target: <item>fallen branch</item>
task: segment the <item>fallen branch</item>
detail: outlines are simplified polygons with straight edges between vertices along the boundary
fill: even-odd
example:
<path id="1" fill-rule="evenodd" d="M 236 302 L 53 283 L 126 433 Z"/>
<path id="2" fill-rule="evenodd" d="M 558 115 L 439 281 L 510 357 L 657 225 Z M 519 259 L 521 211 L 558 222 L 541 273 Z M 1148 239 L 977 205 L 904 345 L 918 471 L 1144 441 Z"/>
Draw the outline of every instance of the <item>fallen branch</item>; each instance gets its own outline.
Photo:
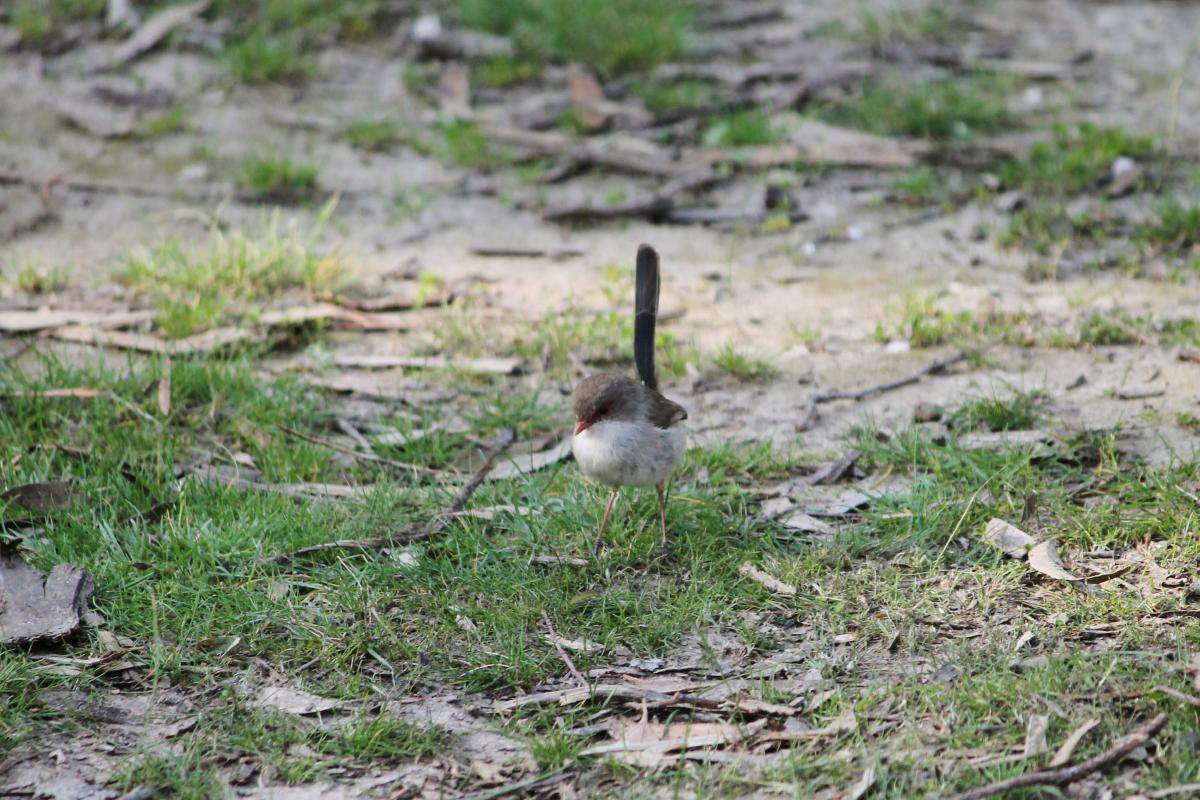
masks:
<path id="1" fill-rule="evenodd" d="M 967 354 L 961 352 L 956 355 L 936 360 L 926 365 L 910 375 L 891 381 L 871 386 L 858 390 L 832 390 L 814 395 L 813 403 L 825 403 L 843 399 L 860 400 L 873 394 L 888 392 L 918 382 L 923 376 L 940 373 L 951 366 L 968 359 Z"/>
<path id="2" fill-rule="evenodd" d="M 446 526 L 462 509 L 468 499 L 483 481 L 499 456 L 513 443 L 514 435 L 511 429 L 502 429 L 495 445 L 485 461 L 468 482 L 461 488 L 445 511 L 423 526 L 413 525 L 389 535 L 352 540 L 340 540 L 318 544 L 288 552 L 278 553 L 261 559 L 261 563 L 286 563 L 296 558 L 322 552 L 341 549 L 377 549 L 431 538 L 441 532 Z"/>
<path id="3" fill-rule="evenodd" d="M 1118 762 L 1132 752 L 1148 743 L 1165 725 L 1168 720 L 1168 714 L 1160 713 L 1125 737 L 1106 751 L 1072 766 L 1038 770 L 970 789 L 958 796 L 957 800 L 977 800 L 1007 793 L 1023 787 L 1047 785 L 1066 786 Z"/>
<path id="4" fill-rule="evenodd" d="M 703 168 L 692 172 L 681 175 L 663 185 L 661 189 L 622 203 L 607 205 L 587 202 L 548 211 L 543 214 L 544 219 L 558 222 L 588 220 L 609 220 L 644 217 L 653 222 L 666 222 L 676 207 L 676 197 L 687 192 L 705 189 L 725 179 L 718 171 L 710 168 Z"/>

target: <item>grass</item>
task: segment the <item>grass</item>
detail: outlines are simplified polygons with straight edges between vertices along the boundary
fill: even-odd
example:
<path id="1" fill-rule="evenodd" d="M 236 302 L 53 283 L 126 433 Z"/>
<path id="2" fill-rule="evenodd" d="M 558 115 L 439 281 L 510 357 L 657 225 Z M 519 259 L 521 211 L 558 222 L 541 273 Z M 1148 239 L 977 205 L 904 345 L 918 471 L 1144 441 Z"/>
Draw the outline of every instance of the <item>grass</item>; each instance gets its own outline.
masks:
<path id="1" fill-rule="evenodd" d="M 914 8 L 889 8 L 880 12 L 864 7 L 860 11 L 861 30 L 858 36 L 878 51 L 893 42 L 948 42 L 967 31 L 970 21 L 967 7 L 947 6 L 932 4 Z"/>
<path id="2" fill-rule="evenodd" d="M 729 375 L 741 381 L 752 382 L 757 382 L 769 380 L 778 374 L 778 369 L 765 360 L 749 356 L 736 350 L 731 344 L 727 344 L 715 353 L 711 360 L 712 367 L 717 373 Z"/>
<path id="3" fill-rule="evenodd" d="M 1097 126 L 1091 123 L 1081 123 L 1073 129 L 1060 125 L 1054 126 L 1054 141 L 1037 143 L 1025 159 L 1005 162 L 997 173 L 1004 188 L 1018 188 L 1043 195 L 1050 194 L 1056 195 L 1073 194 L 1095 188 L 1108 174 L 1114 161 L 1120 157 L 1143 159 L 1153 154 L 1153 141 L 1149 137 L 1133 135 L 1121 128 Z"/>
<path id="4" fill-rule="evenodd" d="M 32 263 L 26 263 L 17 273 L 13 282 L 18 290 L 30 294 L 46 294 L 60 291 L 68 285 L 69 277 L 69 271 L 62 267 L 48 267 Z"/>
<path id="5" fill-rule="evenodd" d="M 302 46 L 292 37 L 265 33 L 261 31 L 254 31 L 229 46 L 225 52 L 225 58 L 230 72 L 235 79 L 248 83 L 289 82 L 309 77 L 313 71 L 313 66 L 303 53 Z"/>
<path id="6" fill-rule="evenodd" d="M 457 11 L 467 26 L 509 37 L 513 40 L 522 59 L 569 61 L 587 65 L 606 75 L 617 75 L 676 60 L 683 55 L 691 15 L 690 4 L 681 0 L 456 0 Z"/>
<path id="7" fill-rule="evenodd" d="M 316 246 L 334 206 L 331 201 L 322 209 L 307 234 L 302 235 L 295 221 L 285 226 L 278 212 L 271 215 L 259 231 L 251 236 L 240 232 L 223 233 L 215 222 L 207 244 L 193 248 L 171 238 L 153 248 L 134 251 L 119 276 L 134 294 L 151 298 L 156 308 L 156 326 L 169 337 L 183 337 L 225 324 L 240 316 L 253 315 L 254 311 L 289 290 L 301 290 L 315 296 L 337 290 L 346 276 L 345 264 L 335 255 L 321 254 Z"/>
<path id="8" fill-rule="evenodd" d="M 186 108 L 179 105 L 174 105 L 166 111 L 151 117 L 146 121 L 144 129 L 147 136 L 157 138 L 185 131 L 188 125 Z"/>
<path id="9" fill-rule="evenodd" d="M 757 515 L 755 487 L 790 479 L 797 460 L 767 446 L 693 448 L 675 481 L 669 515 L 675 550 L 671 560 L 658 563 L 654 493 L 626 492 L 609 526 L 609 550 L 583 567 L 545 568 L 530 562 L 533 554 L 586 554 L 602 507 L 603 490 L 578 479 L 569 465 L 481 487 L 471 506 L 529 505 L 534 515 L 455 520 L 440 537 L 393 552 L 366 550 L 269 565 L 258 556 L 337 538 L 357 538 L 429 517 L 454 491 L 429 479 L 390 480 L 384 465 L 337 461 L 328 450 L 283 436 L 279 425 L 328 434 L 339 413 L 329 402 L 291 379 L 261 380 L 251 359 L 177 359 L 173 369 L 173 412 L 156 427 L 130 408 L 154 416 L 157 363 L 105 368 L 69 366 L 46 356 L 36 380 L 0 365 L 0 392 L 85 385 L 110 390 L 125 403 L 4 396 L 0 446 L 24 457 L 0 462 L 0 487 L 50 477 L 73 477 L 90 501 L 52 514 L 26 546 L 38 567 L 71 560 L 94 572 L 97 605 L 112 631 L 136 642 L 141 680 L 189 687 L 205 700 L 195 727 L 176 739 L 172 751 L 141 750 L 120 758 L 112 783 L 119 791 L 152 784 L 176 797 L 216 797 L 237 762 L 256 766 L 268 782 L 320 781 L 331 766 L 393 766 L 440 752 L 454 740 L 447 733 L 374 711 L 377 689 L 402 696 L 447 684 L 462 692 L 511 693 L 566 674 L 562 661 L 542 638 L 544 613 L 562 635 L 599 643 L 603 652 L 574 654 L 581 670 L 633 657 L 669 657 L 695 647 L 700 658 L 745 658 L 748 666 L 790 647 L 797 658 L 780 677 L 755 679 L 749 690 L 775 702 L 813 705 L 794 678 L 816 668 L 829 695 L 803 719 L 819 727 L 849 708 L 859 715 L 858 731 L 778 758 L 759 779 L 818 789 L 850 785 L 864 764 L 878 760 L 877 793 L 947 794 L 1029 768 L 1023 764 L 977 769 L 950 752 L 1004 752 L 1023 741 L 1026 718 L 1055 704 L 1048 737 L 1054 747 L 1083 718 L 1102 720 L 1078 754 L 1092 756 L 1157 707 L 1173 716 L 1159 743 L 1165 756 L 1141 765 L 1140 789 L 1188 781 L 1200 765 L 1186 738 L 1195 714 L 1150 692 L 1156 683 L 1190 692 L 1190 677 L 1161 667 L 1200 640 L 1198 624 L 1186 614 L 1164 627 L 1146 617 L 1188 607 L 1180 589 L 1147 594 L 1113 585 L 1091 597 L 1038 578 L 982 541 L 982 526 L 993 515 L 1017 521 L 1030 495 L 1056 520 L 1055 535 L 1067 559 L 1097 548 L 1131 549 L 1151 541 L 1154 561 L 1170 574 L 1187 574 L 1197 556 L 1191 462 L 1152 469 L 1121 453 L 1112 434 L 1068 441 L 1052 450 L 970 451 L 911 432 L 867 432 L 854 442 L 864 469 L 911 480 L 910 488 L 884 494 L 829 541 L 797 541 Z M 573 765 L 626 788 L 743 786 L 725 766 L 686 765 L 662 775 L 607 766 L 564 731 L 585 724 L 598 705 L 520 711 L 491 724 L 530 745 L 541 770 Z M 364 499 L 309 504 L 175 476 L 173 468 L 196 447 L 252 456 L 268 480 L 350 482 L 377 487 Z M 12 648 L 0 653 L 0 736 L 9 748 L 27 744 L 69 718 L 41 704 L 40 693 L 76 681 L 39 670 L 35 654 Z M 261 661 L 317 693 L 352 701 L 344 717 L 321 726 L 246 706 L 228 680 Z M 464 407 L 474 437 L 514 424 L 525 438 L 569 425 L 565 409 L 498 386 Z M 1036 393 L 969 400 L 953 415 L 959 426 L 1022 428 L 1044 412 Z M 414 439 L 388 454 L 445 468 L 468 443 L 461 433 Z M 778 596 L 738 574 L 747 559 L 803 590 L 793 597 Z M 1012 669 L 1014 641 L 1031 630 L 1047 666 L 1018 673 Z M 58 646 L 66 656 L 89 658 L 100 647 L 92 632 Z M 203 648 L 203 641 L 236 636 L 241 642 L 231 653 Z M 1118 624 L 1098 645 L 1084 633 L 1101 622 Z M 136 513 L 172 496 L 170 510 L 154 519 Z M 423 419 L 398 423 L 427 426 L 442 410 L 416 408 Z M 1121 513 L 1081 497 L 1119 497 Z M 929 677 L 949 662 L 959 678 L 943 682 Z M 88 674 L 83 685 L 107 692 L 106 678 Z M 830 642 L 848 630 L 858 635 L 851 645 Z M 46 442 L 88 451 L 80 458 Z"/>
<path id="10" fill-rule="evenodd" d="M 437 150 L 438 155 L 449 162 L 466 168 L 489 169 L 505 164 L 506 158 L 490 146 L 487 135 L 477 122 L 462 118 L 440 122 L 438 127 L 443 142 Z"/>
<path id="11" fill-rule="evenodd" d="M 656 114 L 664 115 L 680 111 L 693 111 L 705 108 L 712 104 L 717 94 L 717 86 L 709 81 L 693 79 L 670 81 L 657 81 L 651 80 L 641 81 L 634 84 L 634 91 L 642 100 L 648 110 Z"/>
<path id="12" fill-rule="evenodd" d="M 705 145 L 716 147 L 744 147 L 773 144 L 781 141 L 782 133 L 766 111 L 759 109 L 749 109 L 731 113 L 711 120 L 705 128 L 701 138 Z"/>
<path id="13" fill-rule="evenodd" d="M 237 182 L 243 188 L 263 198 L 280 201 L 295 202 L 312 197 L 317 187 L 318 170 L 315 166 L 293 161 L 289 158 L 270 155 L 251 155 L 242 162 L 237 175 Z"/>
<path id="14" fill-rule="evenodd" d="M 62 33 L 61 28 L 70 23 L 88 20 L 98 20 L 103 17 L 106 9 L 106 0 L 16 0 L 8 10 L 8 22 L 19 35 L 22 41 L 40 44 L 52 39 Z"/>
<path id="15" fill-rule="evenodd" d="M 1028 320 L 1024 315 L 989 312 L 978 314 L 968 311 L 953 312 L 941 307 L 934 296 L 909 295 L 905 298 L 901 321 L 898 326 L 890 330 L 881 323 L 876 328 L 875 338 L 882 344 L 895 339 L 908 341 L 913 348 L 924 348 L 950 344 L 962 347 L 976 347 L 985 343 L 999 341 L 1011 344 L 1024 345 L 1033 344 L 1033 339 Z"/>
<path id="16" fill-rule="evenodd" d="M 985 76 L 974 76 L 970 78 L 942 79 L 919 83 L 907 83 L 894 79 L 868 82 L 858 98 L 839 105 L 827 107 L 823 113 L 831 122 L 849 125 L 881 135 L 926 138 L 946 142 L 968 142 L 979 135 L 1010 129 L 1017 123 L 1004 106 L 1003 95 L 1008 85 L 1005 81 Z"/>
<path id="17" fill-rule="evenodd" d="M 1161 202 L 1155 210 L 1154 219 L 1140 226 L 1135 232 L 1135 237 L 1143 243 L 1157 250 L 1164 251 L 1186 252 L 1200 245 L 1200 202 L 1184 203 L 1175 197 Z"/>
<path id="18" fill-rule="evenodd" d="M 994 432 L 1031 429 L 1036 427 L 1042 419 L 1042 410 L 1049 399 L 1041 392 L 1014 391 L 1007 397 L 995 396 L 974 398 L 963 404 L 949 415 L 949 421 L 956 430 L 974 430 L 981 429 Z"/>
<path id="19" fill-rule="evenodd" d="M 381 152 L 386 151 L 405 140 L 404 130 L 399 123 L 388 119 L 365 119 L 351 122 L 345 125 L 343 129 L 343 134 L 347 141 L 354 147 L 371 152 Z"/>

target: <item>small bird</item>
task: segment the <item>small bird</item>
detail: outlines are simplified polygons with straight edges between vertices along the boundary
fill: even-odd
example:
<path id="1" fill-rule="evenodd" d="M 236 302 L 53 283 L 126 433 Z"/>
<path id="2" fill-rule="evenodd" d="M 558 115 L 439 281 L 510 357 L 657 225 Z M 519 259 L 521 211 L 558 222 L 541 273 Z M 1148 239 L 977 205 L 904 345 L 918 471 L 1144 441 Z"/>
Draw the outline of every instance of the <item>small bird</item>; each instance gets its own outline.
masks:
<path id="1" fill-rule="evenodd" d="M 604 531 L 621 486 L 657 487 L 661 527 L 661 548 L 665 551 L 667 544 L 665 481 L 681 460 L 686 448 L 686 429 L 680 423 L 688 417 L 683 407 L 659 394 L 655 364 L 655 335 L 660 285 L 658 254 L 651 246 L 641 244 L 637 253 L 635 282 L 634 359 L 640 382 L 624 374 L 604 373 L 587 377 L 576 386 L 572 397 L 576 423 L 572 446 L 574 456 L 584 474 L 612 488 L 594 548 L 598 553 L 603 544 Z"/>

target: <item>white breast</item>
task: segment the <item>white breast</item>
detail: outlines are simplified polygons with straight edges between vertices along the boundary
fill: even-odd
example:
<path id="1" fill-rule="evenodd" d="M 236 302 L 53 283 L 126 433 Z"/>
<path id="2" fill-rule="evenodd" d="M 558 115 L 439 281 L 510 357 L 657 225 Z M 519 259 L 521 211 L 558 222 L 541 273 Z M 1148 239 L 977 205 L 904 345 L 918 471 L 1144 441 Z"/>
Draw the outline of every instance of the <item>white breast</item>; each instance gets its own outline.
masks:
<path id="1" fill-rule="evenodd" d="M 666 429 L 659 428 L 645 421 L 602 420 L 574 436 L 572 444 L 574 456 L 583 474 L 611 486 L 625 486 L 646 487 L 656 485 L 668 476 L 680 462 L 686 449 L 686 429 L 678 424 Z"/>

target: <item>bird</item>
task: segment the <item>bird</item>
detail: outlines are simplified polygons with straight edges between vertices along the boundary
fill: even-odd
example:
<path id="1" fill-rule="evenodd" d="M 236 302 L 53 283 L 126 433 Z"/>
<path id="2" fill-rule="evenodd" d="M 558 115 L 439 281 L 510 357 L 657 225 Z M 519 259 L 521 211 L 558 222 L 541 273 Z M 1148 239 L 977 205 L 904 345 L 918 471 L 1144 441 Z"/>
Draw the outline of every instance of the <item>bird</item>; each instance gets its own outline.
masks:
<path id="1" fill-rule="evenodd" d="M 682 460 L 687 445 L 686 409 L 660 394 L 655 364 L 655 335 L 660 287 L 659 257 L 653 247 L 643 244 L 638 247 L 636 262 L 633 351 L 638 380 L 621 373 L 603 373 L 585 377 L 574 389 L 572 401 L 576 423 L 572 444 L 573 454 L 582 474 L 610 487 L 611 491 L 593 550 L 597 553 L 603 548 L 604 532 L 621 487 L 657 487 L 661 528 L 660 550 L 665 553 L 668 545 L 666 518 L 666 480 Z"/>

